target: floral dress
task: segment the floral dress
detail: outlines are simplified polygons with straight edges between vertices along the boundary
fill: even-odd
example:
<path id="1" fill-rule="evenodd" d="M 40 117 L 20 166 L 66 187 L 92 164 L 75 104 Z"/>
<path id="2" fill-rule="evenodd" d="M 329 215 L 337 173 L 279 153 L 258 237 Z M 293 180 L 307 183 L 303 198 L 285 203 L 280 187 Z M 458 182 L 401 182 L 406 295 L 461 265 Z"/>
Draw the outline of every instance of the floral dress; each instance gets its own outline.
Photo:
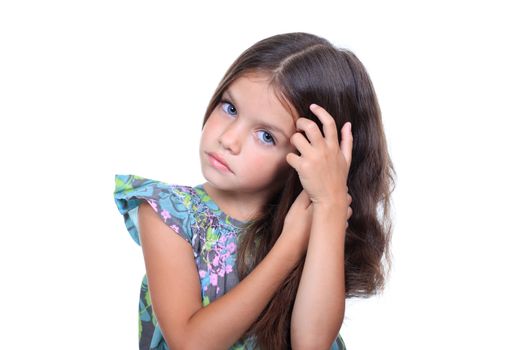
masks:
<path id="1" fill-rule="evenodd" d="M 235 264 L 238 235 L 248 223 L 237 220 L 225 214 L 207 194 L 202 184 L 194 186 L 173 185 L 134 175 L 115 175 L 114 199 L 119 211 L 123 215 L 126 228 L 135 242 L 140 245 L 140 237 L 138 229 L 137 212 L 141 200 L 146 200 L 169 227 L 192 246 L 195 261 L 201 284 L 202 305 L 206 306 L 227 292 L 239 283 Z M 169 350 L 153 312 L 146 274 L 141 282 L 139 305 L 139 349 L 144 350 Z M 257 349 L 253 338 L 239 340 L 229 349 Z M 330 349 L 346 349 L 340 334 Z"/>

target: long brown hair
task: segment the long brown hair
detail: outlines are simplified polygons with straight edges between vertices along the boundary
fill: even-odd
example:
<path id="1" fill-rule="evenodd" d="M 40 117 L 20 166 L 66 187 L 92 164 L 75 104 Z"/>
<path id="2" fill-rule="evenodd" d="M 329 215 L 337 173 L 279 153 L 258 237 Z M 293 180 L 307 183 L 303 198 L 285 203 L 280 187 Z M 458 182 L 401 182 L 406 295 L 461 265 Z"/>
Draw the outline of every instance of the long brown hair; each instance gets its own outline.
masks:
<path id="1" fill-rule="evenodd" d="M 395 171 L 387 149 L 380 110 L 372 83 L 363 65 L 351 51 L 333 46 L 328 40 L 311 34 L 298 32 L 277 35 L 261 40 L 243 52 L 228 69 L 212 97 L 206 111 L 203 126 L 220 101 L 223 93 L 231 83 L 244 74 L 255 72 L 267 75 L 284 105 L 295 110 L 298 115 L 315 121 L 322 131 L 322 125 L 309 109 L 310 103 L 315 103 L 325 108 L 335 118 L 340 142 L 340 130 L 346 121 L 352 122 L 353 151 L 347 184 L 351 197 L 353 213 L 348 223 L 345 242 L 345 287 L 346 297 L 367 297 L 382 290 L 390 265 L 389 243 L 391 234 L 390 197 L 395 185 L 394 180 Z M 237 255 L 237 269 L 240 281 L 247 276 L 272 248 L 282 231 L 286 214 L 302 188 L 297 172 L 291 167 L 281 187 L 266 204 L 260 217 L 255 217 L 241 235 Z M 304 262 L 304 258 L 289 275 L 254 323 L 247 331 L 245 336 L 255 335 L 257 344 L 262 349 L 290 349 L 290 324 L 292 311 Z"/>

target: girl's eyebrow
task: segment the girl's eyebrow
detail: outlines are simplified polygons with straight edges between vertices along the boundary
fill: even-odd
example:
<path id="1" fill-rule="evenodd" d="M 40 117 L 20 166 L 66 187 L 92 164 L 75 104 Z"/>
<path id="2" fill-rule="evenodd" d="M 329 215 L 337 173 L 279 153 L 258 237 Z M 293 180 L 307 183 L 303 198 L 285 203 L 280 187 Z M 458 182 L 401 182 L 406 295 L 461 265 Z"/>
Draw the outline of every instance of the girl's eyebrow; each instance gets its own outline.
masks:
<path id="1" fill-rule="evenodd" d="M 282 130 L 278 127 L 273 125 L 271 125 L 263 121 L 260 121 L 259 124 L 265 128 L 266 128 L 272 131 L 280 133 L 284 136 L 289 139 L 290 137 Z M 238 105 L 235 98 L 229 89 L 224 91 L 224 96 L 230 99 L 234 105 Z"/>

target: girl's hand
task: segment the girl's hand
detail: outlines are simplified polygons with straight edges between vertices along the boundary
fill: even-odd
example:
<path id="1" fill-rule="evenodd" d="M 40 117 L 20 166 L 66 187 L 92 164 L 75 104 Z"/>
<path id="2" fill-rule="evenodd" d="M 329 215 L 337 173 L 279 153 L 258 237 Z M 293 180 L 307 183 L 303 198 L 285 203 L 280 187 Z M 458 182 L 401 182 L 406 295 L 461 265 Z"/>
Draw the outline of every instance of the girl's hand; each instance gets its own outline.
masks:
<path id="1" fill-rule="evenodd" d="M 351 162 L 352 144 L 351 126 L 348 121 L 341 129 L 342 140 L 340 146 L 338 141 L 336 125 L 332 116 L 322 107 L 312 104 L 309 109 L 322 121 L 324 136 L 315 122 L 306 118 L 300 118 L 296 121 L 297 129 L 305 132 L 308 139 L 298 132 L 291 136 L 290 142 L 295 145 L 301 156 L 289 152 L 286 157 L 287 162 L 297 171 L 303 187 L 313 204 L 331 204 L 335 201 L 342 203 L 348 203 L 347 193 L 348 189 L 346 183 Z"/>
<path id="2" fill-rule="evenodd" d="M 307 250 L 310 236 L 313 213 L 313 206 L 306 191 L 303 189 L 290 208 L 285 218 L 283 229 L 283 235 L 291 240 L 290 247 L 290 252 L 295 251 L 296 255 L 289 254 L 293 257 L 294 262 L 303 257 Z M 352 202 L 352 197 L 348 193 L 346 199 L 348 207 L 347 212 L 347 221 L 345 229 L 348 227 L 348 222 L 353 212 L 350 206 Z"/>
<path id="3" fill-rule="evenodd" d="M 303 188 L 300 194 L 299 194 L 290 208 L 285 218 L 283 229 L 283 234 L 291 239 L 291 249 L 297 249 L 297 259 L 301 258 L 305 252 L 306 252 L 309 240 L 313 215 L 313 207 L 309 197 Z"/>

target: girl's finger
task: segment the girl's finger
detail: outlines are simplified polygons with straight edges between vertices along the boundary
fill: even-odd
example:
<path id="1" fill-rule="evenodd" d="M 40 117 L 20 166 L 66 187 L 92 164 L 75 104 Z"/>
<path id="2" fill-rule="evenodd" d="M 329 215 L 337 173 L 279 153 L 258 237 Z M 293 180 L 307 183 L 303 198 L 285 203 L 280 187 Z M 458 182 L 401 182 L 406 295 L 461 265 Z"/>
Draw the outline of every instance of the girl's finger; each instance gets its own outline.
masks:
<path id="1" fill-rule="evenodd" d="M 286 156 L 286 160 L 290 166 L 294 168 L 297 172 L 299 167 L 300 161 L 300 156 L 294 153 L 288 153 Z"/>
<path id="2" fill-rule="evenodd" d="M 319 118 L 323 125 L 323 132 L 325 136 L 326 142 L 330 145 L 334 145 L 338 144 L 337 127 L 334 119 L 324 108 L 320 106 L 315 104 L 310 104 L 310 110 Z"/>
<path id="3" fill-rule="evenodd" d="M 294 133 L 290 139 L 290 144 L 291 142 L 301 154 L 302 155 L 307 152 L 309 151 L 309 147 L 313 147 L 312 146 L 308 141 L 305 136 L 300 133 Z"/>
<path id="4" fill-rule="evenodd" d="M 306 136 L 313 147 L 320 145 L 324 142 L 323 136 L 319 128 L 315 122 L 309 119 L 305 118 L 299 118 L 296 122 L 296 128 L 305 132 Z"/>
<path id="5" fill-rule="evenodd" d="M 353 141 L 353 137 L 351 131 L 351 124 L 352 123 L 348 122 L 343 126 L 341 134 L 342 134 L 342 138 L 340 146 L 342 152 L 347 162 L 348 171 L 349 170 L 351 162 L 352 157 Z"/>

